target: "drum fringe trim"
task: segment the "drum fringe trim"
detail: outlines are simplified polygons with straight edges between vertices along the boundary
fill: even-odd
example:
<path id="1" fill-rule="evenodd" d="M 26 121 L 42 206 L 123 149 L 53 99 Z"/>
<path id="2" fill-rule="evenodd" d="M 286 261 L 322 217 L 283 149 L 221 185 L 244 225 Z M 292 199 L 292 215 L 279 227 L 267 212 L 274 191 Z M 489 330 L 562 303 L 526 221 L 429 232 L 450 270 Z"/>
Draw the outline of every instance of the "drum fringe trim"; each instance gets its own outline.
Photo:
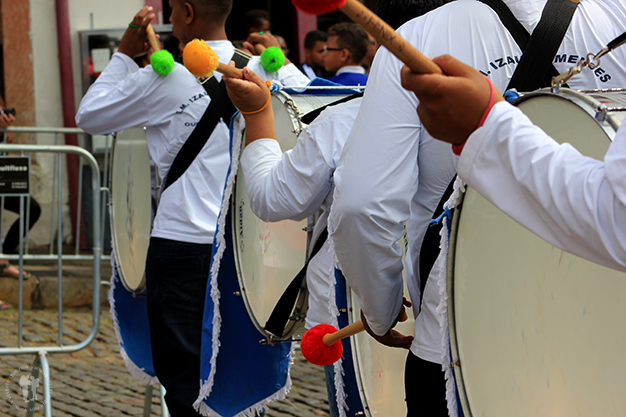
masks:
<path id="1" fill-rule="evenodd" d="M 123 343 L 117 313 L 115 307 L 114 291 L 116 287 L 116 280 L 120 283 L 120 279 L 115 260 L 115 254 L 113 248 L 111 255 L 112 276 L 110 282 L 110 289 L 108 298 L 110 305 L 110 312 L 112 319 L 115 333 L 123 360 L 126 367 L 130 374 L 146 385 L 155 385 L 159 383 L 158 377 L 147 374 L 144 369 L 137 366 L 129 357 L 122 345 Z"/>
<path id="2" fill-rule="evenodd" d="M 220 304 L 220 293 L 217 280 L 221 262 L 225 249 L 225 239 L 226 217 L 229 207 L 229 202 L 233 189 L 238 166 L 241 149 L 241 137 L 234 138 L 233 148 L 232 163 L 227 177 L 226 186 L 222 200 L 218 222 L 218 233 L 213 242 L 218 246 L 212 263 L 210 272 L 211 280 L 211 288 L 210 295 L 212 299 L 214 307 L 213 315 L 212 354 L 210 361 L 211 368 L 208 378 L 201 385 L 198 398 L 193 405 L 195 410 L 205 415 L 218 415 L 216 414 L 204 414 L 213 411 L 202 401 L 209 397 L 213 386 L 214 378 L 216 371 L 216 363 L 220 345 L 219 338 L 221 330 L 221 317 L 219 308 Z M 237 131 L 241 130 L 242 118 L 233 116 L 234 122 L 233 130 Z"/>
<path id="3" fill-rule="evenodd" d="M 269 404 L 276 401 L 280 401 L 286 399 L 288 393 L 289 393 L 292 386 L 292 381 L 289 373 L 285 386 L 274 394 L 231 417 L 257 417 L 262 412 L 267 411 Z M 221 417 L 223 416 L 213 410 L 206 403 L 202 402 L 196 410 L 202 415 L 208 417 Z M 289 372 L 295 360 L 295 343 L 292 343 L 289 355 Z"/>
<path id="4" fill-rule="evenodd" d="M 329 245 L 329 253 L 333 263 L 329 272 L 329 298 L 328 307 L 331 319 L 331 325 L 338 329 L 339 327 L 338 320 L 339 312 L 336 301 L 336 282 L 335 269 L 338 264 L 338 260 L 336 256 L 334 242 L 329 230 L 329 236 L 327 240 Z M 336 398 L 339 417 L 347 417 L 347 412 L 349 408 L 346 401 L 347 397 L 345 390 L 345 383 L 343 377 L 345 373 L 343 367 L 343 358 L 334 363 L 334 382 L 336 393 Z"/>
<path id="5" fill-rule="evenodd" d="M 211 288 L 210 295 L 214 304 L 212 344 L 212 355 L 210 360 L 211 368 L 208 378 L 204 381 L 200 381 L 200 389 L 198 398 L 193 405 L 194 409 L 204 416 L 213 417 L 223 417 L 208 406 L 204 401 L 211 394 L 216 370 L 216 363 L 220 345 L 219 339 L 221 328 L 221 319 L 219 307 L 220 297 L 217 280 L 221 260 L 225 251 L 225 242 L 226 218 L 238 168 L 241 151 L 241 135 L 232 135 L 233 131 L 239 132 L 243 129 L 244 119 L 237 113 L 232 117 L 234 121 L 231 130 L 231 137 L 236 137 L 233 141 L 232 161 L 227 180 L 218 220 L 218 232 L 214 240 L 217 248 L 211 267 Z M 295 344 L 291 343 L 290 358 L 286 383 L 284 387 L 270 396 L 232 417 L 257 417 L 258 412 L 266 410 L 268 404 L 285 399 L 291 388 L 292 384 L 290 373 L 295 357 Z"/>
<path id="6" fill-rule="evenodd" d="M 449 240 L 449 234 L 448 223 L 444 218 L 440 234 L 441 238 L 440 243 L 440 254 L 436 261 L 439 268 L 439 275 L 438 279 L 439 289 L 439 304 L 436 310 L 440 326 L 441 346 L 441 357 L 442 369 L 445 373 L 446 387 L 446 397 L 449 417 L 458 417 L 458 407 L 454 375 L 450 363 L 450 341 L 448 317 L 447 264 L 448 266 Z M 465 192 L 465 184 L 458 176 L 453 187 L 453 193 L 444 205 L 444 209 L 451 210 L 455 208 L 461 194 Z"/>

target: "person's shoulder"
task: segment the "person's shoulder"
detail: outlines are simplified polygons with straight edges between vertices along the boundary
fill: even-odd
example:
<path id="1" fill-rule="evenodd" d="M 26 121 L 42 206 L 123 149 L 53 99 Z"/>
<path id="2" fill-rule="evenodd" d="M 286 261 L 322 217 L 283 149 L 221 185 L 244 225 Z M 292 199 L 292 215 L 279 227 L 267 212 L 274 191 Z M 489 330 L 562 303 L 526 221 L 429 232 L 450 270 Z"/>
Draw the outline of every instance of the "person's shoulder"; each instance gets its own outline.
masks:
<path id="1" fill-rule="evenodd" d="M 486 4 L 476 0 L 454 0 L 438 7 L 431 11 L 408 21 L 398 28 L 396 31 L 404 37 L 409 37 L 413 32 L 424 30 L 425 26 L 429 28 L 433 26 L 435 22 L 443 20 L 441 19 L 449 20 L 473 18 L 479 18 L 484 14 L 494 14 L 493 10 Z"/>

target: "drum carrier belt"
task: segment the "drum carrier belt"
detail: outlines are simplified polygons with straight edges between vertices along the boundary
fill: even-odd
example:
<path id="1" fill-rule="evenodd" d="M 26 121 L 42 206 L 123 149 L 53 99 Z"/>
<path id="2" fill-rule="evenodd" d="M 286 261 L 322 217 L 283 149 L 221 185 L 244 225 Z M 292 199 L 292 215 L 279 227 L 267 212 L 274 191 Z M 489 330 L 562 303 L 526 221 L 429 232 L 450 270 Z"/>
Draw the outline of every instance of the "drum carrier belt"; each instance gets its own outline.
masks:
<path id="1" fill-rule="evenodd" d="M 492 8 L 498 15 L 501 21 L 513 37 L 523 53 L 521 58 L 507 88 L 523 92 L 533 91 L 543 87 L 550 87 L 552 78 L 560 74 L 553 65 L 554 58 L 569 26 L 578 5 L 578 0 L 548 0 L 541 17 L 531 36 L 525 28 L 515 17 L 511 11 L 502 0 L 479 0 Z"/>
<path id="2" fill-rule="evenodd" d="M 165 182 L 161 188 L 160 192 L 161 196 L 165 190 L 173 183 L 182 176 L 201 151 L 221 119 L 228 123 L 236 110 L 229 97 L 223 82 L 218 82 L 213 75 L 209 80 L 202 84 L 211 99 L 210 103 L 202 117 L 194 129 L 177 154 L 168 172 Z M 235 62 L 235 66 L 240 69 L 247 65 L 251 56 L 235 48 L 235 53 L 231 59 Z"/>

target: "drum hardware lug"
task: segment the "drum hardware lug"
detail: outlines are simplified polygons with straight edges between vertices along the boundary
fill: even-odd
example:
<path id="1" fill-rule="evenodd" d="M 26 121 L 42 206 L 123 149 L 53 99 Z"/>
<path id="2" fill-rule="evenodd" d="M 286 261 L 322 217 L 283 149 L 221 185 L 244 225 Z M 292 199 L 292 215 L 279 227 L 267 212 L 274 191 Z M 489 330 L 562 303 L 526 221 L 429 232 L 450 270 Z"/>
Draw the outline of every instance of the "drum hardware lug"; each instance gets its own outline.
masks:
<path id="1" fill-rule="evenodd" d="M 606 106 L 604 105 L 600 105 L 597 111 L 596 110 L 595 119 L 599 122 L 604 122 L 608 113 L 608 110 Z"/>
<path id="2" fill-rule="evenodd" d="M 236 291 L 232 293 L 234 294 L 233 295 L 237 296 L 241 296 L 242 295 L 241 291 Z"/>
<path id="3" fill-rule="evenodd" d="M 361 411 L 355 413 L 355 417 L 358 417 L 365 416 L 365 413 Z"/>
<path id="4" fill-rule="evenodd" d="M 450 368 L 459 368 L 461 367 L 460 360 L 456 360 L 450 363 Z"/>
<path id="5" fill-rule="evenodd" d="M 308 233 L 309 232 L 313 231 L 313 227 L 309 226 L 305 226 L 307 227 L 303 227 L 302 230 Z"/>
<path id="6" fill-rule="evenodd" d="M 293 314 L 295 315 L 290 316 L 290 320 L 295 321 L 300 321 L 304 320 L 304 317 L 302 315 L 298 314 Z"/>
<path id="7" fill-rule="evenodd" d="M 346 313 L 349 311 L 345 308 L 341 308 L 337 310 L 341 313 Z"/>

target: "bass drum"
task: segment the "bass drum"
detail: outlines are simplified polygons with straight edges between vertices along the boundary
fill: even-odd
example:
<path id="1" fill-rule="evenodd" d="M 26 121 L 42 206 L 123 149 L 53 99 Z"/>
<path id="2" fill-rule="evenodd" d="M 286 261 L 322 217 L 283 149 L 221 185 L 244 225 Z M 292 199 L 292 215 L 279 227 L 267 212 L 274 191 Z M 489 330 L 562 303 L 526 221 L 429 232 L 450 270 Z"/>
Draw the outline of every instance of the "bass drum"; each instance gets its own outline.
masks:
<path id="1" fill-rule="evenodd" d="M 308 293 L 301 290 L 296 310 L 292 314 L 281 337 L 267 333 L 264 326 L 285 289 L 304 265 L 307 251 L 307 221 L 294 222 L 290 220 L 268 223 L 261 220 L 251 211 L 242 170 L 239 166 L 232 201 L 232 223 L 235 252 L 235 260 L 241 292 L 248 312 L 259 332 L 275 341 L 287 340 L 293 335 L 304 333 L 304 321 L 308 305 Z M 290 95 L 282 91 L 272 94 L 272 103 L 274 114 L 277 139 L 283 152 L 293 148 L 304 125 L 302 117 L 315 110 L 344 98 L 347 95 Z"/>
<path id="2" fill-rule="evenodd" d="M 454 215 L 451 231 L 448 273 L 449 319 L 452 360 L 461 405 L 466 416 L 496 417 L 533 416 L 569 417 L 626 416 L 626 362 L 622 357 L 626 349 L 626 275 L 593 263 L 557 249 L 522 227 L 484 199 L 474 189 L 468 188 Z M 583 154 L 602 160 L 624 116 L 626 97 L 625 92 L 580 92 L 563 89 L 558 95 L 543 90 L 522 96 L 517 105 L 531 120 L 559 142 L 569 142 Z"/>
<path id="3" fill-rule="evenodd" d="M 408 351 L 404 349 L 390 348 L 378 342 L 366 332 L 361 332 L 351 338 L 352 355 L 358 388 L 365 415 L 370 417 L 383 416 L 405 416 L 407 412 L 405 399 L 404 376 Z M 353 292 L 348 289 L 348 312 L 351 323 L 361 319 L 361 312 L 358 300 Z M 415 323 L 411 309 L 407 309 L 408 320 L 397 324 L 394 329 L 405 335 L 413 335 Z M 402 263 L 404 264 L 408 246 L 407 230 L 399 243 L 403 249 Z M 404 287 L 403 294 L 409 299 L 405 275 L 403 270 Z"/>
<path id="4" fill-rule="evenodd" d="M 134 293 L 142 293 L 145 289 L 145 265 L 151 230 L 152 201 L 151 184 L 150 161 L 144 129 L 140 128 L 134 128 L 116 132 L 113 142 L 110 165 L 109 206 L 111 234 L 116 263 L 121 281 L 126 289 Z"/>

